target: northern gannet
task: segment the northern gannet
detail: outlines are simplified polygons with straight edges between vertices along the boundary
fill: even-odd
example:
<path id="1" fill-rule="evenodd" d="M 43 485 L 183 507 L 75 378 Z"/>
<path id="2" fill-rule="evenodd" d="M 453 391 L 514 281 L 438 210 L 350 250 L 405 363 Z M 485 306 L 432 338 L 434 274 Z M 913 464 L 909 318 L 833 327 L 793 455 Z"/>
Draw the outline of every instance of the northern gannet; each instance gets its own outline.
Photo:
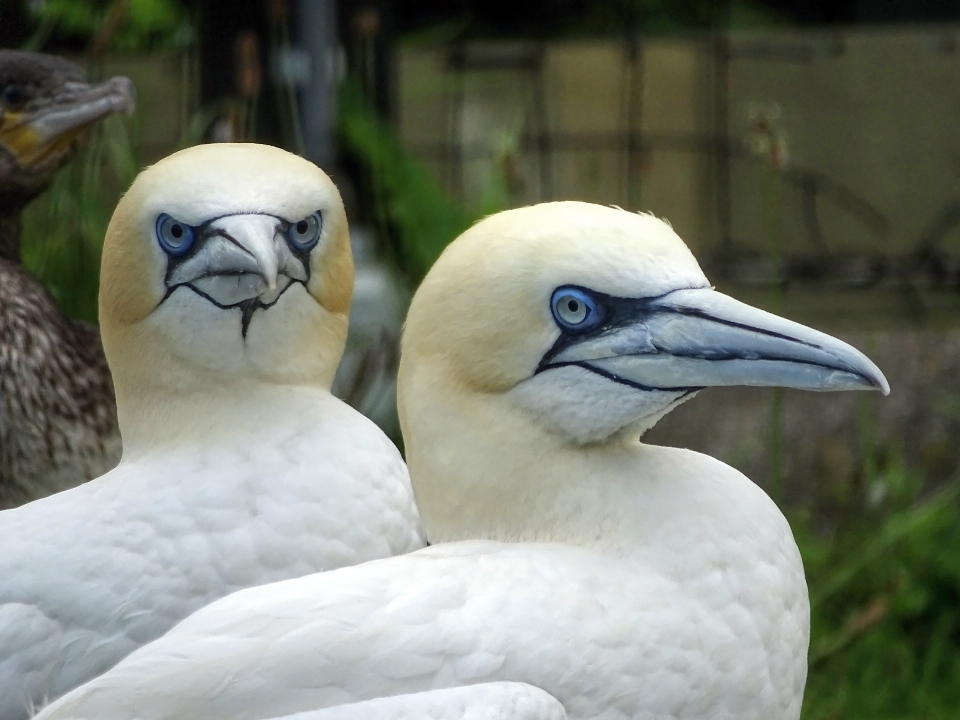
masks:
<path id="1" fill-rule="evenodd" d="M 346 217 L 337 189 L 319 167 L 274 147 L 245 145 L 203 145 L 176 153 L 141 173 L 118 205 L 108 229 L 103 250 L 100 315 L 103 340 L 116 388 L 124 457 L 117 468 L 90 483 L 0 514 L 0 719 L 21 720 L 35 707 L 94 677 L 205 604 L 238 589 L 419 549 L 424 543 L 406 468 L 396 448 L 374 424 L 330 394 L 329 387 L 344 347 L 352 288 L 352 267 Z"/>
<path id="2" fill-rule="evenodd" d="M 56 173 L 74 154 L 84 130 L 110 113 L 134 110 L 133 83 L 120 76 L 99 84 L 87 84 L 79 66 L 56 56 L 0 49 L 0 509 L 11 507 L 79 484 L 113 468 L 121 456 L 113 387 L 96 327 L 69 319 L 46 289 L 22 266 L 20 252 L 21 214 L 24 207 L 50 185 Z"/>
<path id="3" fill-rule="evenodd" d="M 863 354 L 837 339 L 743 304 L 712 289 L 693 256 L 668 225 L 654 217 L 578 202 L 560 202 L 507 211 L 479 222 L 446 248 L 412 300 L 402 345 L 399 409 L 415 493 L 431 546 L 415 553 L 236 593 L 205 608 L 95 680 L 53 704 L 37 720 L 187 718 L 252 720 L 298 713 L 315 720 L 350 711 L 348 704 L 380 699 L 383 718 L 406 717 L 453 689 L 516 682 L 505 694 L 538 688 L 559 702 L 570 718 L 613 718 L 794 720 L 799 717 L 806 670 L 810 610 L 801 559 L 787 521 L 766 494 L 738 471 L 712 458 L 686 450 L 644 445 L 638 439 L 658 418 L 705 387 L 725 385 L 785 386 L 813 390 L 889 389 L 882 374 Z"/>

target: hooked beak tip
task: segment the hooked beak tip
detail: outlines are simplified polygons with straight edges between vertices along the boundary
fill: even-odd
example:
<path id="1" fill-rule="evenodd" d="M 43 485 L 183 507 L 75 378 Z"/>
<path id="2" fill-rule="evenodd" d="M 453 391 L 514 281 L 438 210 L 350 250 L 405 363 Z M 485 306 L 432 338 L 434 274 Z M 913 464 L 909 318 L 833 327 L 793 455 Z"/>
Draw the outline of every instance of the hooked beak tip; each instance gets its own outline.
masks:
<path id="1" fill-rule="evenodd" d="M 846 343 L 830 338 L 840 348 L 836 348 L 829 354 L 841 361 L 841 365 L 846 365 L 845 371 L 858 379 L 861 390 L 877 390 L 884 396 L 890 395 L 890 387 L 886 378 L 878 366 L 865 355 Z"/>
<path id="2" fill-rule="evenodd" d="M 890 392 L 890 386 L 884 375 L 878 371 L 878 375 L 876 377 L 870 378 L 871 383 L 875 389 L 879 391 L 884 396 L 889 396 Z"/>

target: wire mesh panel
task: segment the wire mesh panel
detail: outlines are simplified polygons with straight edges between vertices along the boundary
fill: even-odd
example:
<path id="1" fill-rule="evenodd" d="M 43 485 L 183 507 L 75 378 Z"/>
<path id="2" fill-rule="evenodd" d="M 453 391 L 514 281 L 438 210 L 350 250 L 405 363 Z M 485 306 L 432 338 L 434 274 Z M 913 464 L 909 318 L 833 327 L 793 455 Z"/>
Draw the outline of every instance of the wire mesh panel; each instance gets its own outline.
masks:
<path id="1" fill-rule="evenodd" d="M 404 48 L 399 55 L 399 130 L 410 148 L 433 168 L 450 193 L 467 204 L 477 204 L 497 181 L 505 185 L 507 205 L 518 205 L 550 199 L 575 198 L 649 210 L 668 219 L 718 277 L 764 283 L 815 278 L 845 285 L 885 283 L 937 286 L 960 285 L 957 242 L 960 219 L 960 82 L 960 30 L 952 27 L 881 30 L 763 32 L 673 39 L 539 43 L 480 43 L 428 49 Z"/>

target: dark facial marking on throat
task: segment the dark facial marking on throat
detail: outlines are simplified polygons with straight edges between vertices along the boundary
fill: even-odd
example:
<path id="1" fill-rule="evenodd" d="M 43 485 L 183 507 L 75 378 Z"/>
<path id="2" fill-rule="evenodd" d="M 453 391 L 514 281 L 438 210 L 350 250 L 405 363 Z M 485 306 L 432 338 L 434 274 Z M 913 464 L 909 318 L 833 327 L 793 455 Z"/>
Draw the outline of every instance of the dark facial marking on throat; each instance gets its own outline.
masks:
<path id="1" fill-rule="evenodd" d="M 166 291 L 158 306 L 163 304 L 178 288 L 185 288 L 198 295 L 217 307 L 225 310 L 236 309 L 240 310 L 241 330 L 242 338 L 246 338 L 253 316 L 257 310 L 266 310 L 274 306 L 287 291 L 296 284 L 306 285 L 311 278 L 310 250 L 303 250 L 287 240 L 287 230 L 297 224 L 273 215 L 277 222 L 274 229 L 274 238 L 278 235 L 283 238 L 289 251 L 302 265 L 306 278 L 302 280 L 287 277 L 291 280 L 271 303 L 264 303 L 259 297 L 249 298 L 233 304 L 223 304 L 193 285 L 196 280 L 216 276 L 229 276 L 233 273 L 208 272 L 187 282 L 173 283 L 171 279 L 174 272 L 183 264 L 201 252 L 207 242 L 216 237 L 225 239 L 246 254 L 250 254 L 239 241 L 222 228 L 211 228 L 211 224 L 231 215 L 226 215 L 213 218 L 194 228 L 197 237 L 190 249 L 182 255 L 177 256 L 167 255 L 167 269 L 165 275 Z M 237 214 L 252 214 L 269 215 L 268 213 L 234 213 Z M 238 276 L 247 273 L 235 273 Z"/>

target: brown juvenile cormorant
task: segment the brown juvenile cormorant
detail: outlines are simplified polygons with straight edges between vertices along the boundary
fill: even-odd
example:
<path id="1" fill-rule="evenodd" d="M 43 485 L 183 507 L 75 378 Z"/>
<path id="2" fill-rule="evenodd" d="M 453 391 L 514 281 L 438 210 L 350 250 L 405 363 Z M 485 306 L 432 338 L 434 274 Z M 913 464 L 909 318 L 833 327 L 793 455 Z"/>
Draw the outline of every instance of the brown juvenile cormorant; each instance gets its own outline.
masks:
<path id="1" fill-rule="evenodd" d="M 61 58 L 37 53 L 0 50 L 0 509 L 15 506 L 79 484 L 103 473 L 117 464 L 121 452 L 113 387 L 97 328 L 68 318 L 40 282 L 22 267 L 20 255 L 21 214 L 25 206 L 51 184 L 57 171 L 74 155 L 84 130 L 113 112 L 133 110 L 134 96 L 131 80 L 119 77 L 97 84 L 88 84 L 80 67 Z"/>

